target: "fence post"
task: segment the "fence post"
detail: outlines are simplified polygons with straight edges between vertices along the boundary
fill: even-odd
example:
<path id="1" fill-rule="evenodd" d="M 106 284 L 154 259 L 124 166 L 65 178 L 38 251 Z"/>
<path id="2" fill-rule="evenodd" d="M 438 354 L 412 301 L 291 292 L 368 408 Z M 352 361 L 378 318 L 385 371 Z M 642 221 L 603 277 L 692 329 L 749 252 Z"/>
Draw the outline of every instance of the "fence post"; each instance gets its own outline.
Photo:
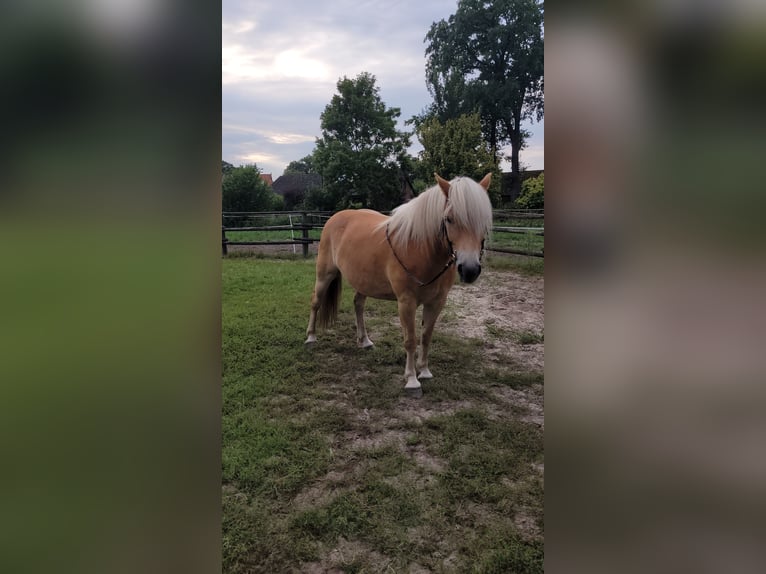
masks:
<path id="1" fill-rule="evenodd" d="M 227 247 L 228 240 L 225 235 L 226 228 L 222 224 L 222 255 L 227 255 L 228 252 Z"/>
<path id="2" fill-rule="evenodd" d="M 306 212 L 302 212 L 302 226 L 303 248 L 303 254 L 304 258 L 307 258 L 309 253 L 309 231 L 307 217 L 308 214 Z"/>

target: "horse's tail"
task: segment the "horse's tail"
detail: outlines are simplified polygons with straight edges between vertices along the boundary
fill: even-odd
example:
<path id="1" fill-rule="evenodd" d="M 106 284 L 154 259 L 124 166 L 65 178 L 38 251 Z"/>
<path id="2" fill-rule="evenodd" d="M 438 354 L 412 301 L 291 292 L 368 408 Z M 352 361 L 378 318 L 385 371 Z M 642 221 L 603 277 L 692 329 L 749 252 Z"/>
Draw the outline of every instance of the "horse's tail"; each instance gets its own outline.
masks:
<path id="1" fill-rule="evenodd" d="M 319 328 L 323 329 L 332 326 L 335 322 L 337 317 L 342 288 L 342 278 L 339 270 L 335 277 L 330 283 L 325 291 L 321 300 L 319 301 L 320 305 L 317 311 L 317 321 Z"/>

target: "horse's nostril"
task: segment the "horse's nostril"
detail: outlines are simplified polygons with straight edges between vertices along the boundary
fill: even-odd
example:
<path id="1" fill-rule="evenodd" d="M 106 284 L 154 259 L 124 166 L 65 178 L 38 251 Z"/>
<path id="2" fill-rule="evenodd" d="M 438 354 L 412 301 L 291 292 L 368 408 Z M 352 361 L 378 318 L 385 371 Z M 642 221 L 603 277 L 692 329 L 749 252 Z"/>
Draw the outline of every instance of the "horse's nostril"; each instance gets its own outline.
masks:
<path id="1" fill-rule="evenodd" d="M 462 264 L 458 264 L 457 268 L 458 272 L 458 273 L 462 274 L 463 266 Z"/>

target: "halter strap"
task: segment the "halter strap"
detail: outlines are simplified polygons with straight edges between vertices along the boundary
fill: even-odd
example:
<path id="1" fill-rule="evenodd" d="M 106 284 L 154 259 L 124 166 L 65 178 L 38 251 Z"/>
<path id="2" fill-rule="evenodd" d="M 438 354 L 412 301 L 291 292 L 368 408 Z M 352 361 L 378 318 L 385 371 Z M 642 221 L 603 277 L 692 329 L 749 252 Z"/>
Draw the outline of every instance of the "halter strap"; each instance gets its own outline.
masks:
<path id="1" fill-rule="evenodd" d="M 428 282 L 424 282 L 417 278 L 406 266 L 399 257 L 395 250 L 390 238 L 389 231 L 389 224 L 386 225 L 386 238 L 389 245 L 394 256 L 400 265 L 409 277 L 416 282 L 419 286 L 424 287 L 430 285 L 443 275 L 456 261 L 456 254 L 448 234 L 445 222 L 442 220 L 441 230 L 447 240 L 450 253 L 449 254 L 448 260 L 438 274 L 429 281 Z"/>

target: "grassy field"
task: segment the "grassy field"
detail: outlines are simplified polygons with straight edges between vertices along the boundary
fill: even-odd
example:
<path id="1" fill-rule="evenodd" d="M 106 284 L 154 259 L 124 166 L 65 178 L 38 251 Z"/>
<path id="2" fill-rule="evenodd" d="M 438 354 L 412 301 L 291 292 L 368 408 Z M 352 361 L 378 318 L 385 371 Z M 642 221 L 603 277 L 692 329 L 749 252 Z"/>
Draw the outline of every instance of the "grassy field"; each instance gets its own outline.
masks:
<path id="1" fill-rule="evenodd" d="M 223 538 L 224 572 L 542 572 L 543 537 L 542 427 L 529 422 L 524 403 L 510 404 L 499 397 L 542 395 L 543 373 L 509 362 L 488 361 L 482 351 L 487 344 L 541 344 L 542 334 L 487 329 L 489 340 L 462 338 L 449 333 L 448 325 L 460 319 L 448 308 L 437 328 L 432 349 L 433 382 L 425 382 L 422 400 L 407 399 L 402 393 L 404 356 L 394 302 L 368 301 L 368 328 L 377 346 L 368 352 L 356 349 L 351 288 L 345 287 L 338 324 L 309 351 L 303 345 L 314 272 L 313 260 L 238 257 L 223 260 Z M 520 272 L 534 276 L 542 271 L 542 262 L 507 263 L 511 259 L 487 258 L 502 280 L 510 280 Z"/>
<path id="2" fill-rule="evenodd" d="M 288 230 L 270 231 L 243 231 L 227 230 L 226 236 L 229 241 L 289 241 L 295 239 L 300 239 L 303 233 L 299 230 L 292 232 Z M 319 240 L 321 233 L 321 229 L 313 229 L 309 231 L 309 237 Z"/>
<path id="3" fill-rule="evenodd" d="M 542 236 L 530 233 L 521 234 L 493 231 L 489 240 L 486 244 L 487 248 L 497 247 L 514 248 L 526 251 L 532 253 L 537 253 L 543 251 L 544 243 L 544 237 Z"/>

